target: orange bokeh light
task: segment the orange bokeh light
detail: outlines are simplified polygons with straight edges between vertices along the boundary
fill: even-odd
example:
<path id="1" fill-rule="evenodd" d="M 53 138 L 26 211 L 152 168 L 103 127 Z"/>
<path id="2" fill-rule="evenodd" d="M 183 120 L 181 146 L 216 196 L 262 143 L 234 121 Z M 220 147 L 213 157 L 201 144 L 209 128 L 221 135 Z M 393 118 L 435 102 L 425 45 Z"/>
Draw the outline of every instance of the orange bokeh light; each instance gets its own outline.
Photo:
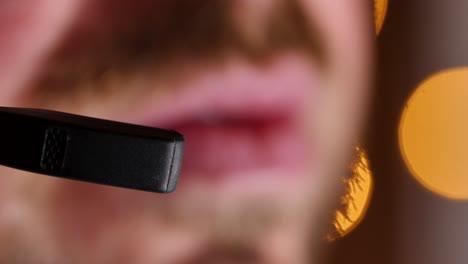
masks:
<path id="1" fill-rule="evenodd" d="M 370 169 L 369 162 L 366 152 L 357 146 L 356 151 L 356 157 L 351 169 L 353 174 L 351 178 L 345 180 L 348 187 L 348 193 L 343 197 L 343 201 L 346 205 L 346 209 L 336 212 L 334 227 L 334 234 L 329 234 L 328 239 L 332 241 L 345 236 L 348 234 L 358 226 L 366 214 L 372 195 L 373 185 L 372 173 Z"/>
<path id="2" fill-rule="evenodd" d="M 374 12 L 375 26 L 375 30 L 377 35 L 379 34 L 383 26 L 387 12 L 388 4 L 388 0 L 374 0 Z"/>
<path id="3" fill-rule="evenodd" d="M 410 171 L 419 182 L 428 189 L 442 196 L 453 199 L 468 199 L 468 92 L 468 67 L 452 69 L 440 72 L 430 77 L 419 86 L 409 100 L 403 112 L 399 128 L 400 148 L 404 159 Z"/>

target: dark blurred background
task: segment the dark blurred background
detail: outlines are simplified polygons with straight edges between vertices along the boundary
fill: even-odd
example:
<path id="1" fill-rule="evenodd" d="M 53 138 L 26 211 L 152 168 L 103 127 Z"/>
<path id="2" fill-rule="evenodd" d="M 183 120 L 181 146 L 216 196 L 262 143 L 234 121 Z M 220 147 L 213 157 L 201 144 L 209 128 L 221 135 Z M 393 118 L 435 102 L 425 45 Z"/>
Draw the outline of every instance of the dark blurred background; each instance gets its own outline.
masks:
<path id="1" fill-rule="evenodd" d="M 367 149 L 374 177 L 374 187 L 370 205 L 365 216 L 359 226 L 346 236 L 333 242 L 332 263 L 384 263 L 413 264 L 468 263 L 468 200 L 448 198 L 429 190 L 417 181 L 409 171 L 400 151 L 398 132 L 402 113 L 408 100 L 420 83 L 438 72 L 459 67 L 468 66 L 468 1 L 464 0 L 389 0 L 387 15 L 381 31 L 376 40 L 378 48 L 378 65 L 374 104 L 367 139 Z M 461 157 L 465 162 L 468 167 L 468 157 Z M 465 182 L 468 191 L 468 173 Z M 462 85 L 468 90 L 468 82 Z M 465 67 L 464 74 L 468 72 Z"/>

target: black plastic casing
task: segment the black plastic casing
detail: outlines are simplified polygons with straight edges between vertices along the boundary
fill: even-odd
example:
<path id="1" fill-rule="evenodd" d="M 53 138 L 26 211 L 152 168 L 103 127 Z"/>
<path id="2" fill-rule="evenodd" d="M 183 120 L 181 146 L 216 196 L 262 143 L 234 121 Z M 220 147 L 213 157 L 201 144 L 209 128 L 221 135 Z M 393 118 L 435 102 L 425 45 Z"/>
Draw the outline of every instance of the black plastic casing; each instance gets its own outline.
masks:
<path id="1" fill-rule="evenodd" d="M 184 145 L 184 139 L 182 135 L 174 131 L 128 124 L 53 111 L 34 109 L 0 107 L 0 164 L 11 167 L 32 172 L 76 180 L 153 192 L 166 193 L 174 191 L 176 187 L 182 162 Z"/>

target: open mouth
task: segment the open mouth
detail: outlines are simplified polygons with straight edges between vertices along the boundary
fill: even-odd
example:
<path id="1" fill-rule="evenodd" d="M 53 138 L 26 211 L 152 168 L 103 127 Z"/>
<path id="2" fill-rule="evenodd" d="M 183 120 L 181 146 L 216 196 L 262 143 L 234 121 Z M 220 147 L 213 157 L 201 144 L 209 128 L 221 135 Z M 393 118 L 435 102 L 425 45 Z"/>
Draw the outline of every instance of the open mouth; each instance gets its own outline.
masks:
<path id="1" fill-rule="evenodd" d="M 176 130 L 184 135 L 186 140 L 184 159 L 181 175 L 182 182 L 187 178 L 208 179 L 214 182 L 221 180 L 246 177 L 253 172 L 269 170 L 293 171 L 302 170 L 310 159 L 311 154 L 304 134 L 303 124 L 304 120 L 304 110 L 314 86 L 314 73 L 302 60 L 283 58 L 267 66 L 262 67 L 241 63 L 233 64 L 218 72 L 211 72 L 190 83 L 188 88 L 173 93 L 164 100 L 165 104 L 156 108 L 145 123 Z M 278 173 L 286 178 L 293 177 L 284 173 Z"/>

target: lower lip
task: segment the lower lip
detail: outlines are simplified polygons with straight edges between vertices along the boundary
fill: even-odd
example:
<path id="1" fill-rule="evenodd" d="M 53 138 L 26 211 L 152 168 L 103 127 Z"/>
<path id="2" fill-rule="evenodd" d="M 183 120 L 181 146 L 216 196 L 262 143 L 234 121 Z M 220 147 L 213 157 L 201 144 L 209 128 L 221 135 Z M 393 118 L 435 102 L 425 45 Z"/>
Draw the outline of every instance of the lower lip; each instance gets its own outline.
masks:
<path id="1" fill-rule="evenodd" d="M 252 171 L 277 169 L 286 170 L 297 170 L 305 165 L 307 156 L 305 142 L 298 125 L 287 118 L 279 118 L 275 119 L 218 123 L 194 122 L 172 127 L 185 136 L 186 142 L 183 167 L 181 173 L 182 180 L 188 177 L 204 178 L 215 181 L 233 177 L 240 177 L 250 175 Z"/>

